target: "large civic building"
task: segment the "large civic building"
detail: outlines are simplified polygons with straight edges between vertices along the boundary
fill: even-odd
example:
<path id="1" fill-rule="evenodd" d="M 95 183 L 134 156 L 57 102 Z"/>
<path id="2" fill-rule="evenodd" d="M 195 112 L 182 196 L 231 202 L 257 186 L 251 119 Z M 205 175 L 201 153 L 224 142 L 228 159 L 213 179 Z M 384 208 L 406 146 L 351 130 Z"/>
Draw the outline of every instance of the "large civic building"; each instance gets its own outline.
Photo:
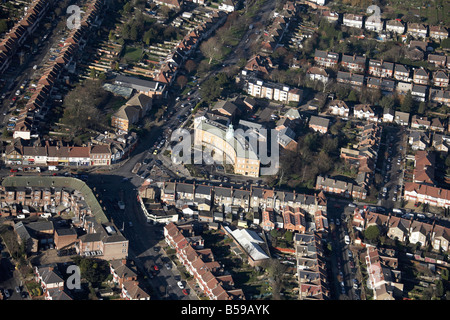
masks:
<path id="1" fill-rule="evenodd" d="M 214 121 L 202 119 L 196 122 L 194 126 L 194 146 L 201 146 L 214 152 L 216 159 L 218 155 L 223 155 L 223 159 L 225 163 L 234 165 L 234 173 L 258 178 L 260 170 L 260 160 L 253 145 L 247 140 L 245 136 L 238 131 L 234 131 L 232 126 L 227 127 Z"/>

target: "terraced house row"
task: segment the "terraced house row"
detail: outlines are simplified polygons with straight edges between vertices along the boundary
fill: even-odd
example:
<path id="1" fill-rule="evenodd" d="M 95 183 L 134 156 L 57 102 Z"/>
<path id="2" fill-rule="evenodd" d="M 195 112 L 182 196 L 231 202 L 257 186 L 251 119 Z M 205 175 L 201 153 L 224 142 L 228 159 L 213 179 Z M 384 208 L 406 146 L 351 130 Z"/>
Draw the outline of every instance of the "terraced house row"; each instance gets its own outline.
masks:
<path id="1" fill-rule="evenodd" d="M 44 146 L 23 146 L 19 138 L 7 146 L 4 155 L 4 160 L 6 165 L 25 165 L 48 166 L 106 166 L 111 164 L 111 150 L 109 144 L 99 145 L 91 145 L 83 147 L 56 145 L 49 145 L 48 140 Z"/>
<path id="2" fill-rule="evenodd" d="M 227 274 L 219 262 L 214 259 L 211 249 L 203 247 L 203 239 L 198 236 L 191 236 L 189 226 L 177 226 L 173 223 L 169 223 L 164 228 L 164 234 L 166 243 L 172 248 L 176 250 L 177 256 L 180 261 L 185 266 L 188 271 L 195 279 L 199 287 L 210 300 L 245 300 L 245 296 L 242 289 L 234 289 L 234 281 L 231 275 Z M 186 237 L 184 234 L 188 234 Z"/>
<path id="3" fill-rule="evenodd" d="M 418 244 L 422 249 L 430 245 L 436 251 L 449 252 L 450 232 L 450 228 L 445 227 L 435 223 L 431 224 L 412 219 L 403 218 L 390 214 L 382 214 L 369 211 L 364 211 L 356 208 L 353 215 L 353 226 L 362 230 L 375 225 L 379 227 L 381 233 L 385 234 L 391 239 L 403 242 L 409 241 L 409 243 Z"/>
<path id="4" fill-rule="evenodd" d="M 18 22 L 14 26 L 5 36 L 0 43 L 0 74 L 6 71 L 10 64 L 14 56 L 21 48 L 30 35 L 35 31 L 47 11 L 54 1 L 50 0 L 38 0 L 31 3 L 23 18 Z"/>
<path id="5" fill-rule="evenodd" d="M 297 267 L 299 286 L 299 300 L 326 300 L 330 298 L 330 292 L 326 269 L 322 246 L 322 240 L 320 235 L 316 233 L 312 234 L 295 234 L 294 241 L 295 251 L 297 263 Z"/>
<path id="6" fill-rule="evenodd" d="M 309 77 L 313 79 L 318 79 L 326 82 L 329 78 L 325 68 L 331 68 L 336 69 L 341 66 L 344 69 L 337 71 L 336 82 L 343 84 L 348 84 L 355 88 L 359 88 L 366 85 L 368 88 L 379 89 L 384 93 L 391 93 L 396 92 L 400 94 L 406 94 L 409 90 L 415 100 L 422 101 L 428 100 L 435 102 L 450 104 L 449 93 L 447 89 L 449 83 L 448 64 L 441 63 L 441 59 L 447 60 L 447 56 L 441 56 L 429 54 L 430 63 L 438 62 L 439 69 L 433 72 L 427 70 L 423 68 L 414 68 L 409 66 L 376 59 L 368 59 L 362 56 L 342 54 L 320 50 L 316 50 L 314 60 L 317 66 L 309 72 Z M 410 47 L 425 46 L 425 51 L 427 44 L 416 40 L 417 44 L 413 43 Z"/>
<path id="7" fill-rule="evenodd" d="M 294 191 L 285 191 L 252 186 L 248 189 L 231 187 L 217 186 L 212 186 L 204 184 L 171 182 L 164 182 L 161 188 L 161 200 L 166 203 L 181 208 L 185 205 L 195 205 L 204 200 L 209 201 L 212 207 L 214 205 L 226 207 L 237 207 L 241 208 L 246 212 L 255 208 L 272 208 L 278 210 L 282 210 L 287 206 L 294 208 L 299 208 L 312 215 L 321 210 L 325 215 L 327 211 L 327 199 L 323 193 L 313 195 L 301 194 Z"/>
<path id="8" fill-rule="evenodd" d="M 80 26 L 72 30 L 67 37 L 56 59 L 48 65 L 38 83 L 35 91 L 24 108 L 20 113 L 17 120 L 13 135 L 14 138 L 20 138 L 27 140 L 31 140 L 31 133 L 34 129 L 34 122 L 37 115 L 44 106 L 51 94 L 54 86 L 65 68 L 68 68 L 69 64 L 76 58 L 78 54 L 84 47 L 91 28 L 95 26 L 101 12 L 103 5 L 103 0 L 95 0 L 89 3 L 80 22 Z"/>
<path id="9" fill-rule="evenodd" d="M 0 186 L 0 199 L 2 216 L 16 216 L 20 212 L 27 212 L 34 215 L 41 215 L 45 212 L 50 212 L 53 210 L 57 214 L 67 211 L 72 211 L 76 216 L 87 215 L 91 215 L 91 210 L 85 201 L 82 192 L 68 188 L 50 187 L 52 188 L 22 187 L 8 187 Z"/>

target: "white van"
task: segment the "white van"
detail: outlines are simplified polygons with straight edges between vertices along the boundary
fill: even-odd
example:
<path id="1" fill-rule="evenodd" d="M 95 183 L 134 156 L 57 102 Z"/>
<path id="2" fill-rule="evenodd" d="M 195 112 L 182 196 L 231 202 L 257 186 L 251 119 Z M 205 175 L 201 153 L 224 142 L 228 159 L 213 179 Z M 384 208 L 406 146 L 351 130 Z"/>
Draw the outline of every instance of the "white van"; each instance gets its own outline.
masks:
<path id="1" fill-rule="evenodd" d="M 347 245 L 350 244 L 350 239 L 348 235 L 345 235 L 344 240 Z"/>

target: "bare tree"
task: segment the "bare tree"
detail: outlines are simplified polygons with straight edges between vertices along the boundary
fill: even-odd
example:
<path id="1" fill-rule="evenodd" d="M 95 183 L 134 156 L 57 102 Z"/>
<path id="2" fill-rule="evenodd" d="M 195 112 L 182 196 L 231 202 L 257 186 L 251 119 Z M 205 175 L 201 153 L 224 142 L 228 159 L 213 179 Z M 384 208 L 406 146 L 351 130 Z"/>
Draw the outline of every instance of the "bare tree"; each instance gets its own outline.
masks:
<path id="1" fill-rule="evenodd" d="M 200 47 L 201 52 L 208 58 L 209 58 L 209 64 L 211 64 L 214 59 L 218 60 L 219 59 L 223 56 L 223 52 L 221 43 L 219 43 L 215 37 L 213 37 L 208 40 L 202 43 Z"/>
<path id="2" fill-rule="evenodd" d="M 187 60 L 185 64 L 185 69 L 190 73 L 194 71 L 197 67 L 197 65 L 194 60 Z"/>
<path id="3" fill-rule="evenodd" d="M 188 80 L 186 76 L 182 75 L 181 75 L 177 77 L 177 83 L 180 87 L 183 90 L 186 85 L 188 82 Z"/>

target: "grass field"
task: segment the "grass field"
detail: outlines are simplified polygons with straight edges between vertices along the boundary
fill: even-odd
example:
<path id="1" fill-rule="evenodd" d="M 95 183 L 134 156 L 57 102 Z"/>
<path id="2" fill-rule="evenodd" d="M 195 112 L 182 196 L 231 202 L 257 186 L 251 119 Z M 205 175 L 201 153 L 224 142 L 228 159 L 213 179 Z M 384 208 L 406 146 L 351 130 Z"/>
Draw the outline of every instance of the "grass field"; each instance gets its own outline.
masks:
<path id="1" fill-rule="evenodd" d="M 138 48 L 131 47 L 127 47 L 125 50 L 124 54 L 123 59 L 129 62 L 138 62 L 140 59 L 142 55 L 142 49 Z"/>

